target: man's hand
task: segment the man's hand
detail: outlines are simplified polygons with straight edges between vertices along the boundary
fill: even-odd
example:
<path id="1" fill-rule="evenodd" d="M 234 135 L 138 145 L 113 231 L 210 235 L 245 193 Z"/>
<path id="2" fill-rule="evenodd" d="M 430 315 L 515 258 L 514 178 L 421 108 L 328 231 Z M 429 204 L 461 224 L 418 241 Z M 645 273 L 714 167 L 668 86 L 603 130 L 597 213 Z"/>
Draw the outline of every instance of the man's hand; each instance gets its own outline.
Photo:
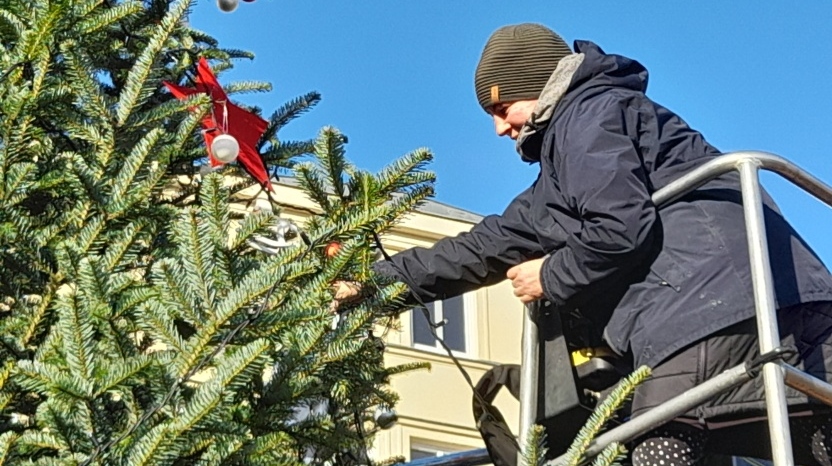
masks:
<path id="1" fill-rule="evenodd" d="M 330 306 L 330 310 L 332 313 L 336 313 L 341 303 L 345 302 L 349 302 L 355 299 L 359 296 L 361 289 L 361 285 L 357 282 L 338 281 L 332 284 L 332 288 L 334 291 L 334 299 Z"/>
<path id="2" fill-rule="evenodd" d="M 511 280 L 515 295 L 525 304 L 535 301 L 544 297 L 543 289 L 540 280 L 540 271 L 545 259 L 536 259 L 519 264 L 513 267 L 507 271 L 507 278 Z"/>

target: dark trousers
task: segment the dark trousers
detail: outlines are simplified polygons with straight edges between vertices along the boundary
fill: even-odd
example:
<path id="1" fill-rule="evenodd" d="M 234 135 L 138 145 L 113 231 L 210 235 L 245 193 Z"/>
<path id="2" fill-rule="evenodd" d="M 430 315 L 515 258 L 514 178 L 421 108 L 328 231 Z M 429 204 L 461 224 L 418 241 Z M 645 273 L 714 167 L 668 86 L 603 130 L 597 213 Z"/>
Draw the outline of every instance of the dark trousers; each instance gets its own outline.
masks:
<path id="1" fill-rule="evenodd" d="M 770 457 L 770 449 L 762 377 L 758 377 L 708 401 L 699 407 L 639 439 L 631 448 L 634 464 L 664 466 L 691 464 L 712 453 L 765 458 Z M 752 319 L 727 328 L 678 352 L 655 368 L 651 377 L 636 389 L 632 403 L 632 416 L 636 416 L 726 370 L 759 356 L 756 321 Z M 816 302 L 784 309 L 778 312 L 778 321 L 783 345 L 794 346 L 798 352 L 785 361 L 816 377 L 830 381 L 828 366 L 832 360 L 832 302 Z M 787 388 L 787 400 L 790 410 L 794 453 L 799 464 L 820 464 L 830 466 L 829 457 L 832 446 L 830 409 L 794 390 Z M 656 454 L 663 453 L 673 445 L 677 445 L 670 457 L 654 461 Z M 688 462 L 678 459 L 684 452 Z"/>
<path id="2" fill-rule="evenodd" d="M 763 420 L 714 429 L 683 423 L 673 422 L 652 431 L 636 441 L 631 451 L 632 466 L 689 466 L 705 462 L 707 458 L 718 455 L 771 459 L 771 445 L 769 439 L 768 424 Z M 790 418 L 790 427 L 793 452 L 796 464 L 807 466 L 830 466 L 832 453 L 832 416 L 826 414 Z"/>

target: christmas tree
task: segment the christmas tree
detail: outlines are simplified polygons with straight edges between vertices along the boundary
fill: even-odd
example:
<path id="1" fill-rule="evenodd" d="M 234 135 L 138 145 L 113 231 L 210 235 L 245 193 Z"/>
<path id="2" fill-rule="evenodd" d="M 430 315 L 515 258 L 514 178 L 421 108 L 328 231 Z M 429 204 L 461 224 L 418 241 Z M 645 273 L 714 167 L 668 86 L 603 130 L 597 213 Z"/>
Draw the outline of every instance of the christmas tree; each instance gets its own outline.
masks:
<path id="1" fill-rule="evenodd" d="M 313 92 L 276 109 L 252 146 L 256 157 L 225 165 L 206 157 L 206 142 L 235 125 L 216 112 L 231 105 L 205 90 L 200 58 L 217 74 L 248 53 L 220 48 L 213 38 L 186 25 L 189 1 L 8 0 L 0 12 L 0 356 L 0 463 L 57 465 L 324 464 L 365 464 L 369 436 L 385 422 L 376 415 L 393 407 L 397 399 L 386 386 L 390 376 L 411 367 L 384 368 L 382 342 L 373 332 L 403 309 L 403 285 L 380 281 L 371 273 L 376 235 L 389 228 L 432 193 L 433 175 L 423 170 L 431 155 L 422 149 L 406 155 L 375 175 L 356 168 L 345 159 L 345 138 L 335 129 L 325 127 L 313 141 L 281 142 L 278 130 L 320 100 Z M 292 169 L 306 193 L 321 207 L 303 226 L 283 220 L 269 185 L 276 170 Z M 362 299 L 331 313 L 332 283 L 340 279 L 362 282 Z M 224 86 L 227 93 L 269 90 L 267 84 L 246 82 Z M 269 201 L 244 216 L 232 207 L 257 198 Z M 178 87 L 198 90 L 180 100 L 170 93 Z M 241 139 L 239 157 L 251 155 Z M 259 116 L 259 108 L 242 111 Z"/>

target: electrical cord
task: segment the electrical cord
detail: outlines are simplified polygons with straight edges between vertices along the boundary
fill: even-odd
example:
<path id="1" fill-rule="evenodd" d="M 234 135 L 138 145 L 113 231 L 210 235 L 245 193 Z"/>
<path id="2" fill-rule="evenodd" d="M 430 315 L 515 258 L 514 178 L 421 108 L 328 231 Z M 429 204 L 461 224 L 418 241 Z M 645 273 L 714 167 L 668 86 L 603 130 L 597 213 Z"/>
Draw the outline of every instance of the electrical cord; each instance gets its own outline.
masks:
<path id="1" fill-rule="evenodd" d="M 441 327 L 444 323 L 437 323 L 433 322 L 425 302 L 415 293 L 411 292 L 411 295 L 419 305 L 417 307 L 421 312 L 428 324 L 428 327 L 432 335 L 445 351 L 463 377 L 472 392 L 474 397 L 481 403 L 483 407 L 490 416 L 495 417 L 492 413 L 493 404 L 485 400 L 483 396 L 477 391 L 470 375 L 461 364 L 458 358 L 453 354 L 453 350 L 447 345 L 443 338 L 438 335 L 437 329 Z M 405 276 L 392 259 L 392 258 L 382 245 L 377 232 L 373 231 L 373 238 L 376 246 L 384 258 L 398 274 L 400 278 Z M 509 437 L 512 439 L 513 443 L 519 450 L 520 446 L 515 437 L 510 431 L 508 431 Z"/>

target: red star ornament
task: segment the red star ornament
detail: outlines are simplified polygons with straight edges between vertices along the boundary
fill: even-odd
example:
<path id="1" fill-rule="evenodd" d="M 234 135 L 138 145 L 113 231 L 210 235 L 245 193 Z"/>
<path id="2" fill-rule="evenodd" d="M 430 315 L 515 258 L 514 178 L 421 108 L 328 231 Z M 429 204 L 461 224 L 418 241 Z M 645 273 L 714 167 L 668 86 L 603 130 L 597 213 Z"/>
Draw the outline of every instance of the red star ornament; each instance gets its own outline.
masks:
<path id="1" fill-rule="evenodd" d="M 212 168 L 223 164 L 213 156 L 210 149 L 214 138 L 224 132 L 232 136 L 238 141 L 240 147 L 237 159 L 247 173 L 268 190 L 273 191 L 266 168 L 256 148 L 258 142 L 267 128 L 267 121 L 255 114 L 247 111 L 232 103 L 212 72 L 205 58 L 201 57 L 198 62 L 195 88 L 185 87 L 168 82 L 162 82 L 179 101 L 197 93 L 207 93 L 212 100 L 212 111 L 201 120 L 202 132 Z M 221 128 L 217 122 L 217 115 L 228 115 L 223 120 L 227 123 L 227 127 Z"/>

